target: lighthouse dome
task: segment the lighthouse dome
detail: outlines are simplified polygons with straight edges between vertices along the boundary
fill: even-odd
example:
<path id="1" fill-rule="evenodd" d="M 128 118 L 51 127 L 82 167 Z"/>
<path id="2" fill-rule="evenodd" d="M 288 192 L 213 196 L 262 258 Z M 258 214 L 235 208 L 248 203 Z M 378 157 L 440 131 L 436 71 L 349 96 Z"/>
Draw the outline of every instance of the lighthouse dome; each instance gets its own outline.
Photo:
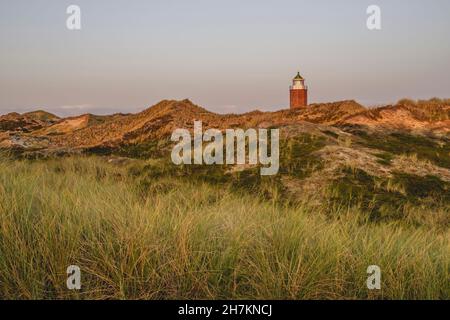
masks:
<path id="1" fill-rule="evenodd" d="M 293 80 L 304 80 L 304 78 L 300 75 L 299 71 L 296 76 L 295 76 Z"/>

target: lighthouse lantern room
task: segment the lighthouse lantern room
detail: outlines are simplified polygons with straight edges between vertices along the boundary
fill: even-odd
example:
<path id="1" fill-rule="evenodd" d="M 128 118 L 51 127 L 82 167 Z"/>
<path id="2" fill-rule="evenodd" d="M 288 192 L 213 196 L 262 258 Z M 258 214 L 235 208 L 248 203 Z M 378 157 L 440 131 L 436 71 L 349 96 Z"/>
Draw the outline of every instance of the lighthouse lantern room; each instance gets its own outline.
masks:
<path id="1" fill-rule="evenodd" d="M 294 77 L 292 86 L 290 86 L 290 108 L 293 109 L 305 107 L 307 106 L 307 93 L 308 89 L 306 85 L 305 84 L 305 79 L 301 76 L 299 72 L 298 72 L 296 76 Z"/>

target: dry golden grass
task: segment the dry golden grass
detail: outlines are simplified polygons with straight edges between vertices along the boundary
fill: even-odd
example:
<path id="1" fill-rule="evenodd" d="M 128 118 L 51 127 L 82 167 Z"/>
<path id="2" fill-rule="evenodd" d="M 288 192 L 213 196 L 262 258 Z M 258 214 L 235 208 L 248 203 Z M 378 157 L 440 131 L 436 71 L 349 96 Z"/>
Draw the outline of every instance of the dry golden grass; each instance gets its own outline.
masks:
<path id="1" fill-rule="evenodd" d="M 448 230 L 433 228 L 434 221 L 428 227 L 415 227 L 403 222 L 381 223 L 364 222 L 364 213 L 354 208 L 334 208 L 335 219 L 320 211 L 332 210 L 326 207 L 313 211 L 305 204 L 294 207 L 285 207 L 261 200 L 257 195 L 239 194 L 221 186 L 163 178 L 151 182 L 146 189 L 139 188 L 126 167 L 113 166 L 98 158 L 68 158 L 40 162 L 0 161 L 0 297 L 4 299 L 161 299 L 229 298 L 240 299 L 448 299 L 450 291 L 449 280 L 450 243 Z M 66 287 L 66 267 L 75 264 L 82 269 L 82 290 L 70 292 Z M 366 286 L 366 267 L 373 264 L 380 265 L 382 272 L 382 290 L 369 291 Z"/>

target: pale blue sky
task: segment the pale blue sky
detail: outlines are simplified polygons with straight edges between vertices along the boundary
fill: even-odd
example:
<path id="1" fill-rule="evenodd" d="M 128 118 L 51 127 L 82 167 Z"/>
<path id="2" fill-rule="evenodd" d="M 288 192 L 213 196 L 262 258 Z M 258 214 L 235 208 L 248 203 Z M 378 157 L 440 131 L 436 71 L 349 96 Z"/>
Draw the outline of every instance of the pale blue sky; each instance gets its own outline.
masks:
<path id="1" fill-rule="evenodd" d="M 163 99 L 179 99 L 188 98 L 210 110 L 221 112 L 242 112 L 255 109 L 274 110 L 288 107 L 288 85 L 298 69 L 305 78 L 310 89 L 310 102 L 318 102 L 354 99 L 366 105 L 389 103 L 404 97 L 418 99 L 436 96 L 450 98 L 450 0 L 370 0 L 315 1 L 285 0 L 226 0 L 171 0 L 38 0 L 0 0 L 0 113 L 43 108 L 62 115 L 86 113 L 137 112 Z M 382 12 L 382 31 L 369 31 L 366 27 L 366 8 L 371 4 L 380 5 Z M 80 5 L 82 13 L 82 31 L 66 30 L 66 7 L 71 4 Z"/>

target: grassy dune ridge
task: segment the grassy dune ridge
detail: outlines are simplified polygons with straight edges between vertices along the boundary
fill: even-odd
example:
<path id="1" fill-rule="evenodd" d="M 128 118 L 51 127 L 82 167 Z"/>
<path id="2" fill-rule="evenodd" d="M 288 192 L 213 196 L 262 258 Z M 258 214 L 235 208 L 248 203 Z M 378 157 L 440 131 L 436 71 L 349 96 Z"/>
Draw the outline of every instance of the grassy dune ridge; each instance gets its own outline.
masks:
<path id="1" fill-rule="evenodd" d="M 42 161 L 0 159 L 0 298 L 39 299 L 106 299 L 111 298 L 126 299 L 226 298 L 315 299 L 420 299 L 450 299 L 449 271 L 450 241 L 448 228 L 430 224 L 416 226 L 400 221 L 372 223 L 358 207 L 337 206 L 309 207 L 307 200 L 298 202 L 295 206 L 267 200 L 256 193 L 238 192 L 228 185 L 161 176 L 144 182 L 137 172 L 146 165 L 129 165 L 115 166 L 98 157 L 76 157 Z M 66 268 L 74 263 L 82 269 L 82 291 L 69 291 L 66 287 Z M 382 272 L 382 290 L 369 291 L 366 286 L 366 268 L 373 264 L 380 265 Z"/>

